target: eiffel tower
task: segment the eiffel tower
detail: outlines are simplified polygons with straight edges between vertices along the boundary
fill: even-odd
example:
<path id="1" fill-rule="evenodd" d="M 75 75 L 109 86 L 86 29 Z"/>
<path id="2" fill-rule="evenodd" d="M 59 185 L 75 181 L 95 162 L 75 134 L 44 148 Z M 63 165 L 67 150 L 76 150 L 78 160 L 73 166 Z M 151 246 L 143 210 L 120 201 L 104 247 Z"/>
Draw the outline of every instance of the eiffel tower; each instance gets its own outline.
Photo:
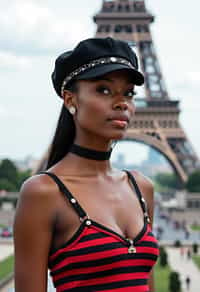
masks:
<path id="1" fill-rule="evenodd" d="M 166 157 L 172 167 L 182 183 L 186 182 L 189 174 L 197 168 L 199 164 L 198 158 L 193 149 L 179 121 L 180 108 L 178 100 L 170 99 L 165 85 L 153 42 L 150 28 L 150 24 L 154 21 L 154 17 L 147 9 L 144 0 L 103 0 L 101 11 L 94 16 L 94 21 L 97 25 L 96 37 L 105 37 L 110 36 L 117 39 L 123 40 L 128 42 L 130 46 L 134 49 L 139 57 L 140 67 L 144 74 L 145 78 L 145 83 L 142 89 L 138 93 L 138 97 L 136 100 L 136 112 L 134 120 L 129 130 L 125 139 L 141 142 L 151 146 L 157 150 Z"/>

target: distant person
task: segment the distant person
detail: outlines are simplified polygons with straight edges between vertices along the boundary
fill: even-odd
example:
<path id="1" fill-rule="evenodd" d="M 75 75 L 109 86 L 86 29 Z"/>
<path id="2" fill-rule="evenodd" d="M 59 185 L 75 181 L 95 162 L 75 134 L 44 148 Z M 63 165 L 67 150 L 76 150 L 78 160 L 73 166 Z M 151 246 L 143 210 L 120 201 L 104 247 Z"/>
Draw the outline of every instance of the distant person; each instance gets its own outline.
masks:
<path id="1" fill-rule="evenodd" d="M 190 233 L 186 228 L 185 233 L 185 239 L 189 239 L 190 235 Z"/>
<path id="2" fill-rule="evenodd" d="M 15 292 L 46 292 L 47 284 L 47 271 L 49 267 L 56 291 L 114 291 L 133 292 L 146 291 L 153 291 L 152 270 L 159 254 L 157 241 L 152 232 L 153 208 L 153 187 L 151 182 L 141 174 L 135 171 L 128 172 L 115 169 L 111 166 L 110 158 L 113 142 L 124 138 L 135 114 L 134 98 L 136 85 L 143 85 L 144 77 L 138 70 L 138 61 L 134 52 L 127 42 L 109 38 L 101 39 L 95 38 L 82 41 L 74 50 L 64 53 L 57 58 L 52 78 L 54 87 L 63 102 L 62 109 L 55 135 L 50 150 L 45 172 L 35 175 L 25 182 L 22 188 L 16 213 L 14 229 L 15 239 Z M 48 110 L 44 107 L 44 114 L 51 120 Z M 138 154 L 133 153 L 133 157 Z"/>
<path id="3" fill-rule="evenodd" d="M 191 280 L 189 276 L 187 276 L 185 280 L 186 282 L 186 289 L 189 290 L 190 290 Z"/>
<path id="4" fill-rule="evenodd" d="M 187 259 L 190 260 L 191 258 L 191 252 L 190 248 L 188 248 L 187 253 Z"/>
<path id="5" fill-rule="evenodd" d="M 157 231 L 157 238 L 159 238 L 159 241 L 162 237 L 163 233 L 163 228 L 160 226 L 158 226 Z"/>
<path id="6" fill-rule="evenodd" d="M 181 258 L 183 258 L 185 253 L 185 248 L 182 246 L 180 246 L 180 252 Z"/>

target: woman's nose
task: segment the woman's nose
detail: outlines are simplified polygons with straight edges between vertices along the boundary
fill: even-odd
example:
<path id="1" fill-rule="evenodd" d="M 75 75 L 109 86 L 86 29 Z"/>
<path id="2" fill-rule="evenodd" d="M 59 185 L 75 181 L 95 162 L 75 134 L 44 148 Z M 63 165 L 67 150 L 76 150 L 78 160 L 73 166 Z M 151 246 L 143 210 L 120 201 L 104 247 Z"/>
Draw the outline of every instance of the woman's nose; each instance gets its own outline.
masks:
<path id="1" fill-rule="evenodd" d="M 124 111 L 128 109 L 128 105 L 126 101 L 121 100 L 121 101 L 116 102 L 113 107 L 114 107 L 115 110 L 120 110 Z"/>

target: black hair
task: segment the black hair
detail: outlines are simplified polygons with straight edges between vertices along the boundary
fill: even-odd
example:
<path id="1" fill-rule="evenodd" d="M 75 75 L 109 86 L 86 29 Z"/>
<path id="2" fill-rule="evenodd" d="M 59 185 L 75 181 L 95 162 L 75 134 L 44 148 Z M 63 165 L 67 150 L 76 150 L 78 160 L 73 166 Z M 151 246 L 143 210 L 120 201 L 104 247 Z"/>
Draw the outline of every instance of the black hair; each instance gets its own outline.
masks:
<path id="1" fill-rule="evenodd" d="M 74 141 L 76 132 L 75 129 L 75 124 L 72 116 L 66 107 L 63 103 L 61 110 L 56 129 L 52 142 L 50 146 L 47 162 L 46 169 L 50 168 L 52 166 L 62 159 L 69 151 L 70 148 Z M 72 84 L 68 85 L 67 90 L 74 92 L 77 92 L 77 83 L 75 80 Z"/>

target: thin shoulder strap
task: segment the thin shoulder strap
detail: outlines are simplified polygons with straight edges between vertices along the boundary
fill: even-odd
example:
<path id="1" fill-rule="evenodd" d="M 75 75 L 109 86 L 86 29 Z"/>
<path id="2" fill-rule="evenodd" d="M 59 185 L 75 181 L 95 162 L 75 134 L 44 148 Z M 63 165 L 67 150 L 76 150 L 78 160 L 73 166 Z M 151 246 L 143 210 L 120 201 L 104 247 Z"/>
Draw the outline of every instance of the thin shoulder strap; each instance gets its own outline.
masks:
<path id="1" fill-rule="evenodd" d="M 80 205 L 76 199 L 75 199 L 71 193 L 64 184 L 54 173 L 42 171 L 37 174 L 46 174 L 52 178 L 57 185 L 59 189 L 64 195 L 67 198 L 71 205 L 78 214 L 79 217 L 82 222 L 85 218 L 88 218 L 88 216 L 86 212 L 84 210 Z"/>
<path id="2" fill-rule="evenodd" d="M 148 220 L 146 221 L 150 222 L 150 219 L 148 213 L 147 205 L 145 200 L 144 197 L 143 197 L 138 185 L 132 173 L 126 170 L 124 171 L 127 173 L 128 177 L 130 180 L 135 189 L 136 193 L 136 194 L 138 198 L 144 214 L 144 217 Z"/>

